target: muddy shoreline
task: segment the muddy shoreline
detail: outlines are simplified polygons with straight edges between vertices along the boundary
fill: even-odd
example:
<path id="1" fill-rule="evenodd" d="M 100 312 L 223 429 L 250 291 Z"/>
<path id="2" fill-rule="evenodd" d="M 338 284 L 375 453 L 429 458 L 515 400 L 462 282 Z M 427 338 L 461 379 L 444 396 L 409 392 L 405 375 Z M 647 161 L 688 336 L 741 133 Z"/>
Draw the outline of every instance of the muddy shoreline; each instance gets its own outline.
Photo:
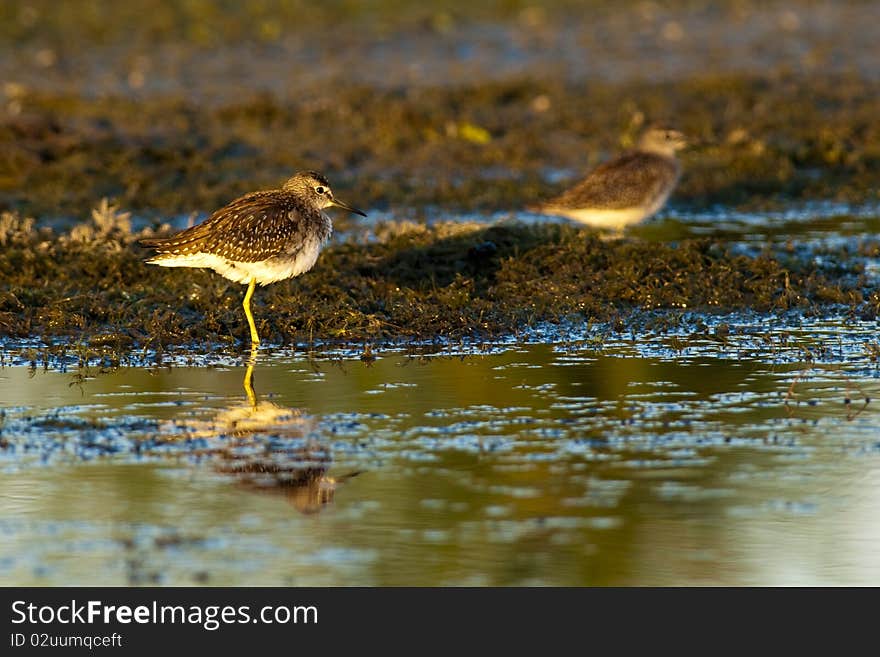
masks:
<path id="1" fill-rule="evenodd" d="M 388 340 L 417 340 L 497 337 L 548 322 L 609 322 L 624 331 L 646 311 L 666 312 L 670 326 L 683 311 L 717 313 L 746 309 L 769 312 L 796 309 L 811 316 L 832 312 L 864 320 L 876 318 L 879 297 L 859 260 L 847 261 L 848 249 L 825 254 L 819 267 L 814 253 L 767 251 L 755 257 L 735 253 L 723 241 L 706 238 L 663 243 L 631 238 L 607 240 L 588 230 L 562 224 L 438 224 L 433 227 L 391 222 L 379 226 L 372 241 L 344 241 L 325 248 L 314 270 L 297 279 L 262 288 L 255 297 L 254 310 L 261 335 L 274 345 L 320 342 L 358 344 Z M 133 348 L 153 349 L 185 344 L 243 345 L 246 326 L 240 304 L 244 288 L 203 270 L 170 270 L 146 266 L 142 260 L 147 254 L 135 241 L 153 230 L 130 231 L 127 218 L 109 209 L 86 224 L 60 234 L 9 214 L 4 215 L 0 269 L 5 285 L 0 301 L 0 335 L 12 338 L 71 336 L 75 344 L 108 347 L 122 353 Z"/>
<path id="2" fill-rule="evenodd" d="M 767 209 L 795 200 L 876 201 L 876 181 L 880 175 L 880 129 L 875 119 L 880 109 L 880 83 L 853 76 L 800 77 L 702 76 L 672 83 L 567 84 L 559 80 L 519 79 L 442 88 L 384 90 L 357 85 L 331 91 L 319 84 L 296 102 L 268 94 L 254 94 L 226 104 L 200 104 L 181 97 L 88 97 L 43 93 L 7 84 L 6 112 L 0 114 L 0 208 L 39 218 L 66 217 L 81 221 L 104 196 L 117 201 L 123 208 L 160 219 L 177 214 L 209 212 L 248 190 L 275 187 L 297 169 L 325 171 L 341 194 L 363 207 L 392 213 L 434 206 L 450 211 L 514 212 L 560 191 L 588 169 L 629 145 L 648 121 L 672 122 L 697 143 L 683 155 L 685 174 L 671 202 L 674 208 L 699 209 L 715 205 Z"/>

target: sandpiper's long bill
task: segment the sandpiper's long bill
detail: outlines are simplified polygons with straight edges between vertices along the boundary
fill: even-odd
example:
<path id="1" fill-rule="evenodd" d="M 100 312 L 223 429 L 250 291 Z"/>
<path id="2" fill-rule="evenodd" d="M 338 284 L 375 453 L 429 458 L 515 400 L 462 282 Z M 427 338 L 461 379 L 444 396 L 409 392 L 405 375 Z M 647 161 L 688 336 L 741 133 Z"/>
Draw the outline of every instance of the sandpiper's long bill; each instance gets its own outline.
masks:
<path id="1" fill-rule="evenodd" d="M 215 212 L 204 222 L 169 237 L 141 240 L 142 245 L 154 248 L 158 253 L 146 263 L 169 267 L 191 267 L 212 269 L 229 280 L 248 285 L 243 304 L 250 329 L 252 345 L 260 344 L 250 305 L 256 284 L 264 285 L 300 275 L 313 267 L 321 248 L 332 234 L 332 221 L 324 212 L 326 208 L 337 207 L 365 216 L 363 212 L 335 198 L 326 178 L 320 173 L 309 171 L 295 174 L 280 189 L 252 192 L 235 200 Z"/>
<path id="2" fill-rule="evenodd" d="M 655 214 L 664 206 L 678 181 L 682 169 L 675 153 L 688 145 L 684 135 L 676 130 L 650 127 L 640 138 L 637 148 L 595 168 L 579 183 L 555 198 L 528 209 L 544 214 L 563 216 L 591 226 L 619 231 L 629 225 L 644 221 Z"/>

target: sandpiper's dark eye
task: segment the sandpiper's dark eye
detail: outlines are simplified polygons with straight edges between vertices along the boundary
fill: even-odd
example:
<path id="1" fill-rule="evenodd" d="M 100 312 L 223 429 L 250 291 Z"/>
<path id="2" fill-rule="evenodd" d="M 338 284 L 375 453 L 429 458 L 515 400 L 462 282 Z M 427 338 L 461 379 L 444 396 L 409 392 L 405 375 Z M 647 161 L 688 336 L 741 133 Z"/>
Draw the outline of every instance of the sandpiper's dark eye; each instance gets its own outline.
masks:
<path id="1" fill-rule="evenodd" d="M 323 186 L 316 186 L 315 191 L 319 194 L 324 194 L 327 192 L 327 188 Z"/>

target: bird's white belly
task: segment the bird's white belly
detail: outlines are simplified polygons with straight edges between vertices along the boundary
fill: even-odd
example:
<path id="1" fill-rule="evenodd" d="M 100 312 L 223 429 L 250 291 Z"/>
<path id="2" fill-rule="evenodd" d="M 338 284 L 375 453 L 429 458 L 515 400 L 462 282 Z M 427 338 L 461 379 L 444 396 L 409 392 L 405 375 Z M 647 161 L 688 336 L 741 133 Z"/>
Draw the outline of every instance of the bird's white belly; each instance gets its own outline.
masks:
<path id="1" fill-rule="evenodd" d="M 630 225 L 638 223 L 656 214 L 667 201 L 669 193 L 662 195 L 652 202 L 645 205 L 619 209 L 577 208 L 565 208 L 557 207 L 547 208 L 548 211 L 584 224 L 600 228 L 606 228 L 616 230 L 620 230 Z"/>
<path id="2" fill-rule="evenodd" d="M 261 285 L 265 285 L 300 275 L 313 267 L 320 252 L 321 244 L 318 240 L 308 240 L 296 254 L 276 256 L 265 261 L 253 262 L 233 261 L 218 255 L 200 252 L 183 256 L 165 256 L 151 260 L 153 264 L 168 267 L 188 267 L 212 269 L 224 277 L 238 283 L 249 284 L 253 278 Z"/>
<path id="3" fill-rule="evenodd" d="M 608 228 L 618 230 L 630 225 L 641 221 L 651 215 L 643 208 L 630 208 L 618 210 L 605 210 L 585 208 L 580 209 L 566 208 L 547 208 L 551 213 L 560 215 L 581 223 L 599 228 Z"/>

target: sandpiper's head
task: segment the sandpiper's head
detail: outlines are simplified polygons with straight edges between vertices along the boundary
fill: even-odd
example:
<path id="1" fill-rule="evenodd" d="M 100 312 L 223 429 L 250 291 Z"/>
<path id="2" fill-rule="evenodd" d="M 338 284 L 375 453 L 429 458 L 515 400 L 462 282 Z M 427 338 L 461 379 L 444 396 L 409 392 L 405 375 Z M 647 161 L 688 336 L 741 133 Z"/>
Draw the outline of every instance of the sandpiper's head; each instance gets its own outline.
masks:
<path id="1" fill-rule="evenodd" d="M 688 144 L 686 137 L 680 132 L 672 129 L 661 127 L 651 127 L 646 130 L 641 137 L 639 143 L 639 150 L 647 151 L 669 156 L 674 156 L 676 152 L 685 148 Z"/>
<path id="2" fill-rule="evenodd" d="M 318 172 L 310 171 L 297 173 L 285 182 L 283 189 L 294 194 L 321 209 L 335 206 L 366 217 L 365 213 L 340 201 L 335 199 L 327 178 Z"/>

